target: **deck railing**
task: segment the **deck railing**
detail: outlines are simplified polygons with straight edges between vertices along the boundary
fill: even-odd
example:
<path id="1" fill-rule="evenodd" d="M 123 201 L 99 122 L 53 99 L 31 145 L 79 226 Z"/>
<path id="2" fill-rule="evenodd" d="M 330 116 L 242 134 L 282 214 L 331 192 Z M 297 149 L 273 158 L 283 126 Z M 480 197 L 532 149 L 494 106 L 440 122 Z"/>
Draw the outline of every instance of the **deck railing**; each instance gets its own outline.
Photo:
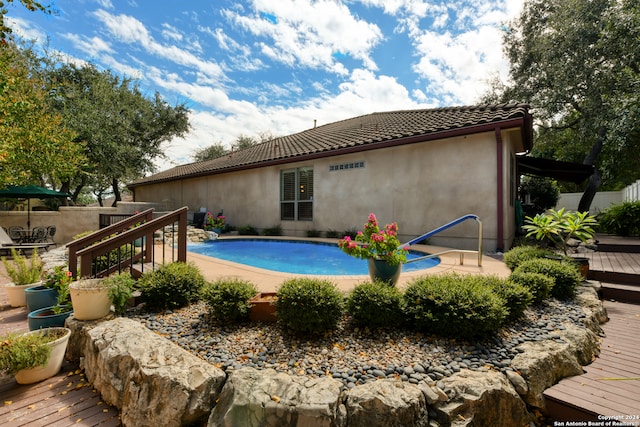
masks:
<path id="1" fill-rule="evenodd" d="M 128 268 L 132 275 L 137 276 L 144 273 L 145 269 L 154 269 L 159 257 L 162 263 L 178 261 L 186 262 L 187 222 L 187 207 L 183 207 L 153 220 L 153 208 L 136 214 L 82 238 L 69 243 L 67 247 L 69 252 L 69 269 L 73 277 L 103 277 L 116 271 L 121 272 Z M 164 231 L 167 226 L 172 226 L 172 242 L 167 241 Z M 162 251 L 160 257 L 155 253 L 158 249 Z M 156 235 L 161 245 L 156 245 Z"/>

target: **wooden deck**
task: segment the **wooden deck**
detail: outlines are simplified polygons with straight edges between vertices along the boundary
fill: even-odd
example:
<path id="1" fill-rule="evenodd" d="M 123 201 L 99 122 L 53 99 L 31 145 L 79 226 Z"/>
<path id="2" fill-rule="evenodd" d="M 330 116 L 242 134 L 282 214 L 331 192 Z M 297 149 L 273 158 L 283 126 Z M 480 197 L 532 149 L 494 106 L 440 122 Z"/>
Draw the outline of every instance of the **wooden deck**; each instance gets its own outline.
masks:
<path id="1" fill-rule="evenodd" d="M 584 367 L 585 374 L 561 380 L 562 381 L 544 392 L 548 409 L 554 421 L 598 421 L 598 415 L 607 416 L 640 416 L 640 359 L 637 355 L 640 351 L 640 305 L 606 301 L 604 303 L 610 318 L 603 326 L 606 337 L 601 340 L 601 353 L 592 364 Z M 626 421 L 633 421 L 640 425 L 640 418 Z"/>
<path id="2" fill-rule="evenodd" d="M 65 363 L 58 375 L 39 383 L 31 385 L 18 385 L 12 376 L 0 376 L 0 425 L 4 427 L 33 426 L 97 426 L 108 427 L 121 425 L 118 410 L 102 402 L 100 396 L 87 381 L 82 370 L 75 364 Z M 23 307 L 0 310 L 0 335 L 10 331 L 28 331 L 27 309 Z"/>
<path id="3" fill-rule="evenodd" d="M 2 427 L 35 426 L 59 427 L 68 426 L 98 426 L 107 427 L 120 426 L 119 412 L 114 408 L 103 403 L 100 396 L 86 380 L 82 371 L 71 365 L 65 365 L 58 375 L 42 382 L 32 385 L 18 385 L 13 380 L 0 385 L 0 418 Z"/>
<path id="4" fill-rule="evenodd" d="M 602 326 L 606 336 L 601 341 L 601 354 L 589 365 L 584 367 L 584 375 L 567 378 L 545 391 L 547 410 L 554 421 L 599 421 L 598 416 L 619 416 L 630 425 L 640 425 L 640 340 L 640 250 L 640 239 L 599 236 L 599 251 L 584 255 L 590 259 L 590 277 L 601 282 L 603 300 L 609 316 L 610 320 Z"/>

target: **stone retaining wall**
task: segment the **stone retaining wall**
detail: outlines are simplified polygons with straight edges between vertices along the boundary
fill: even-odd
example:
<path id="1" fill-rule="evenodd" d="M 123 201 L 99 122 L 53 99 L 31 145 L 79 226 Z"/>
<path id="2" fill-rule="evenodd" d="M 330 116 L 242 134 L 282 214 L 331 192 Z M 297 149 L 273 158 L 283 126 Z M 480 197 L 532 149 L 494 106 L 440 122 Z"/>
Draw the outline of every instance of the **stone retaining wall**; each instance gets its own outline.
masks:
<path id="1" fill-rule="evenodd" d="M 67 354 L 72 359 L 80 359 L 88 378 L 106 402 L 120 408 L 124 426 L 175 426 L 206 421 L 208 426 L 300 426 L 352 427 L 357 426 L 504 426 L 527 425 L 534 419 L 530 411 L 544 408 L 543 391 L 564 377 L 579 374 L 599 351 L 600 324 L 607 319 L 606 313 L 593 288 L 582 285 L 576 298 L 585 312 L 584 329 L 570 325 L 560 332 L 564 343 L 551 340 L 522 344 L 522 353 L 512 361 L 514 371 L 507 375 L 491 370 L 480 372 L 465 369 L 439 381 L 424 381 L 416 385 L 398 380 L 382 379 L 347 390 L 335 379 L 290 376 L 270 369 L 258 370 L 248 367 L 237 370 L 227 376 L 224 372 L 149 330 L 136 321 L 123 318 L 108 318 L 98 322 L 81 322 L 69 317 L 67 324 L 73 330 Z"/>

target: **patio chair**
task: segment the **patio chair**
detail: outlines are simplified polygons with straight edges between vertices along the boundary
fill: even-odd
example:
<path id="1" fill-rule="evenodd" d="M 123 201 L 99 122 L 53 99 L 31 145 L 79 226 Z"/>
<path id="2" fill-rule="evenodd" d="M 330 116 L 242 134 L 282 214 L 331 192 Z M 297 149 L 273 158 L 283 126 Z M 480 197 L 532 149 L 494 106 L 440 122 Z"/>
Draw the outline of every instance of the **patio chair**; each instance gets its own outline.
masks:
<path id="1" fill-rule="evenodd" d="M 56 245 L 56 241 L 55 243 L 54 238 L 57 230 L 56 226 L 48 226 L 46 229 L 46 235 L 44 241 Z"/>
<path id="2" fill-rule="evenodd" d="M 14 241 L 20 243 L 22 240 L 22 236 L 24 235 L 20 234 L 24 231 L 23 227 L 19 226 L 10 226 L 8 230 L 8 234 L 10 238 Z"/>
<path id="3" fill-rule="evenodd" d="M 47 233 L 47 229 L 44 227 L 38 226 L 40 227 L 34 227 L 33 232 L 32 230 L 31 241 L 33 243 L 44 243 Z"/>

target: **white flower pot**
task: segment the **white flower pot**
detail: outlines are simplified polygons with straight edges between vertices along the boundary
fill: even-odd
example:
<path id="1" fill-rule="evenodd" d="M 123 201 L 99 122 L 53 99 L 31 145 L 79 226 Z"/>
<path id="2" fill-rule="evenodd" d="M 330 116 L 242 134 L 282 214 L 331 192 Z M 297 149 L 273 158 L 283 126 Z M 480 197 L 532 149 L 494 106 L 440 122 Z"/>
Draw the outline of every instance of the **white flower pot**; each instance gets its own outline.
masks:
<path id="1" fill-rule="evenodd" d="M 112 302 L 108 294 L 108 287 L 104 284 L 103 279 L 86 279 L 73 282 L 69 285 L 69 290 L 74 313 L 74 317 L 78 320 L 94 320 L 99 319 L 109 314 L 110 309 Z"/>
<path id="2" fill-rule="evenodd" d="M 4 289 L 9 301 L 10 307 L 21 307 L 26 305 L 25 289 L 32 287 L 38 284 L 38 283 L 23 285 L 16 285 L 12 283 L 4 285 Z"/>
<path id="3" fill-rule="evenodd" d="M 30 384 L 38 382 L 54 376 L 60 371 L 71 332 L 71 330 L 66 328 L 49 328 L 45 331 L 61 330 L 65 330 L 65 335 L 47 344 L 53 348 L 48 362 L 43 366 L 20 370 L 15 375 L 16 382 L 20 384 Z M 43 329 L 37 331 L 27 332 L 31 334 L 36 333 L 42 333 Z"/>

